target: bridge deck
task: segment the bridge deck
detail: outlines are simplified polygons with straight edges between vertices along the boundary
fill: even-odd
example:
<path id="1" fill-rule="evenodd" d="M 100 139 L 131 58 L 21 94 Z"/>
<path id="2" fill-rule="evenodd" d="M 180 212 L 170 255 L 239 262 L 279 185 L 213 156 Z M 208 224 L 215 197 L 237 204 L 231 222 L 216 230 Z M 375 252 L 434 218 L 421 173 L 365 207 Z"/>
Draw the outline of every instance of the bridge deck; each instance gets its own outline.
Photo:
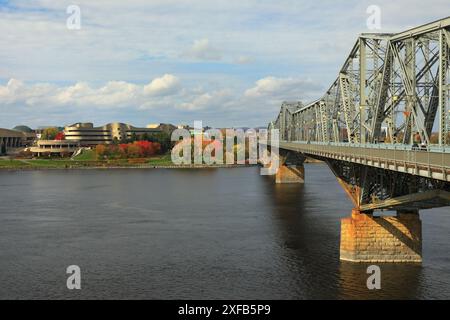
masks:
<path id="1" fill-rule="evenodd" d="M 427 151 L 417 150 L 412 150 L 411 146 L 403 145 L 370 144 L 329 143 L 293 141 L 295 142 L 284 141 L 280 141 L 279 148 L 300 152 L 312 157 L 316 157 L 327 158 L 351 162 L 395 171 L 402 172 L 445 181 L 450 181 L 450 150 L 440 149 Z"/>

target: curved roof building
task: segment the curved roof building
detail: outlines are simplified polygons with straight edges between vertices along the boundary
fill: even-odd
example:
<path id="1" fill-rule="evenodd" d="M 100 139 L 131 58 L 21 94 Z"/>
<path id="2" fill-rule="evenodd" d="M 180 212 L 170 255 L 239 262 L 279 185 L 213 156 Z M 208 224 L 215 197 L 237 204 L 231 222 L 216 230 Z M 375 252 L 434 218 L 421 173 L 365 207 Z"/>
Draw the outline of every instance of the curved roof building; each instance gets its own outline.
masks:
<path id="1" fill-rule="evenodd" d="M 33 131 L 30 127 L 23 125 L 17 125 L 19 126 L 15 126 L 12 130 L 14 130 L 26 133 L 33 133 Z"/>

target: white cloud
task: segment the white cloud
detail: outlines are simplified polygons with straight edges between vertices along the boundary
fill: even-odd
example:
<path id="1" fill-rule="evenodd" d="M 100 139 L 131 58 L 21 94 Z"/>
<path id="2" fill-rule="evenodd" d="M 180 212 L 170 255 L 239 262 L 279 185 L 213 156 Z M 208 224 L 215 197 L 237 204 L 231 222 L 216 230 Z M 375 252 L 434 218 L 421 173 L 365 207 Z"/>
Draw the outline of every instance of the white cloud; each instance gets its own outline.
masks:
<path id="1" fill-rule="evenodd" d="M 256 81 L 253 87 L 241 91 L 232 85 L 223 88 L 220 84 L 205 87 L 199 84 L 183 87 L 176 75 L 166 74 L 145 84 L 139 84 L 123 81 L 110 81 L 97 87 L 85 82 L 77 82 L 71 85 L 58 85 L 46 83 L 29 83 L 13 79 L 0 86 L 0 111 L 3 119 L 9 119 L 32 126 L 49 124 L 50 119 L 53 124 L 62 125 L 79 121 L 87 121 L 105 123 L 109 121 L 126 121 L 134 118 L 139 126 L 151 122 L 189 123 L 199 119 L 212 126 L 221 126 L 234 125 L 241 126 L 264 125 L 276 114 L 282 100 L 297 100 L 310 97 L 317 98 L 317 86 L 312 81 L 293 78 L 280 78 L 268 76 Z"/>
<path id="2" fill-rule="evenodd" d="M 87 82 L 78 82 L 73 85 L 60 87 L 47 83 L 27 84 L 16 79 L 10 79 L 5 86 L 0 86 L 0 104 L 21 104 L 29 106 L 50 106 L 57 107 L 70 105 L 75 106 L 104 107 L 114 108 L 124 106 L 138 106 L 147 101 L 149 96 L 154 96 L 156 100 L 166 96 L 170 96 L 176 94 L 180 87 L 179 79 L 175 75 L 165 74 L 164 76 L 154 79 L 146 85 L 140 85 L 123 81 L 110 81 L 98 88 L 91 87 Z"/>
<path id="3" fill-rule="evenodd" d="M 263 125 L 274 117 L 282 100 L 299 100 L 309 101 L 319 97 L 335 78 L 359 33 L 366 32 L 367 6 L 373 4 L 372 0 L 352 0 L 343 2 L 282 0 L 278 1 L 178 0 L 130 0 L 125 2 L 116 0 L 77 0 L 82 16 L 81 30 L 71 31 L 66 28 L 66 7 L 72 2 L 41 0 L 33 1 L 11 0 L 0 6 L 0 62 L 0 127 L 21 123 L 45 125 L 48 120 L 74 122 L 80 118 L 105 122 L 108 117 L 123 121 L 132 117 L 138 121 L 151 116 L 167 122 L 188 121 L 191 116 L 211 121 L 211 125 Z M 448 0 L 420 0 L 400 1 L 378 0 L 381 11 L 382 32 L 395 32 L 441 18 L 443 8 L 448 7 Z M 229 95 L 223 96 L 218 93 L 229 89 Z"/>
<path id="4" fill-rule="evenodd" d="M 16 79 L 10 79 L 5 86 L 0 86 L 0 101 L 3 101 L 5 104 L 14 102 L 15 100 L 16 95 L 20 89 L 22 86 L 23 88 L 23 82 Z"/>
<path id="5" fill-rule="evenodd" d="M 296 99 L 304 98 L 306 93 L 310 94 L 311 92 L 318 91 L 322 88 L 310 80 L 306 80 L 294 78 L 280 78 L 269 76 L 256 81 L 255 86 L 245 91 L 245 96 L 249 98 L 270 97 L 272 98 L 277 97 L 281 97 L 285 99 Z"/>
<path id="6" fill-rule="evenodd" d="M 175 76 L 170 74 L 166 74 L 160 78 L 156 78 L 149 83 L 148 85 L 144 86 L 144 93 L 150 95 L 165 95 L 174 93 L 180 89 L 180 79 Z"/>
<path id="7" fill-rule="evenodd" d="M 221 52 L 216 48 L 211 45 L 208 39 L 204 38 L 206 39 L 195 40 L 192 46 L 185 54 L 185 56 L 191 58 L 199 60 L 219 60 L 223 57 L 222 56 Z"/>
<path id="8" fill-rule="evenodd" d="M 187 110 L 191 111 L 204 109 L 209 108 L 216 106 L 223 107 L 226 103 L 228 99 L 234 99 L 230 91 L 226 89 L 215 91 L 209 93 L 208 92 L 195 96 L 192 101 L 180 103 L 177 107 L 179 109 Z"/>

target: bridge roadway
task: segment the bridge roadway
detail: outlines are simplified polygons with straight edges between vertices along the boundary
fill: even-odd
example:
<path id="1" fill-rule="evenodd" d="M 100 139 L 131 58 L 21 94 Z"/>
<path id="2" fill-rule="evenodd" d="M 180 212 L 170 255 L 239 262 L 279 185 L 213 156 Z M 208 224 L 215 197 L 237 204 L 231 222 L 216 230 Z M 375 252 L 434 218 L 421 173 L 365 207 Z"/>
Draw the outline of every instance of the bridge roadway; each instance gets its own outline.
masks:
<path id="1" fill-rule="evenodd" d="M 297 141 L 279 141 L 279 148 L 303 153 L 314 158 L 328 158 L 371 166 L 435 179 L 450 182 L 450 148 L 431 147 L 430 151 L 420 150 L 413 150 L 411 145 L 379 144 L 332 143 Z"/>

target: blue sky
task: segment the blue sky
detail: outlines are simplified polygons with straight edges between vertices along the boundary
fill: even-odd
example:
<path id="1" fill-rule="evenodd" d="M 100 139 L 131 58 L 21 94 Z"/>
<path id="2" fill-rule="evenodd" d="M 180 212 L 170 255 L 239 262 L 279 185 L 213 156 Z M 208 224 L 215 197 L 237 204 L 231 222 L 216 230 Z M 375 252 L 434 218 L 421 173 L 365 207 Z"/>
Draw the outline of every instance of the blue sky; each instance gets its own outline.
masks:
<path id="1" fill-rule="evenodd" d="M 448 8 L 448 0 L 420 1 L 328 1 L 186 0 L 68 1 L 62 0 L 10 1 L 0 0 L 0 114 L 0 127 L 12 127 L 19 123 L 34 127 L 45 125 L 64 125 L 81 121 L 90 121 L 99 125 L 114 121 L 128 122 L 141 126 L 151 123 L 164 122 L 192 124 L 195 119 L 212 126 L 261 126 L 274 118 L 283 100 L 301 100 L 305 102 L 318 98 L 330 86 L 359 33 L 368 31 L 366 24 L 368 6 L 375 4 L 381 8 L 381 32 L 396 32 L 441 18 Z M 81 8 L 81 30 L 68 30 L 66 8 L 74 3 Z"/>

